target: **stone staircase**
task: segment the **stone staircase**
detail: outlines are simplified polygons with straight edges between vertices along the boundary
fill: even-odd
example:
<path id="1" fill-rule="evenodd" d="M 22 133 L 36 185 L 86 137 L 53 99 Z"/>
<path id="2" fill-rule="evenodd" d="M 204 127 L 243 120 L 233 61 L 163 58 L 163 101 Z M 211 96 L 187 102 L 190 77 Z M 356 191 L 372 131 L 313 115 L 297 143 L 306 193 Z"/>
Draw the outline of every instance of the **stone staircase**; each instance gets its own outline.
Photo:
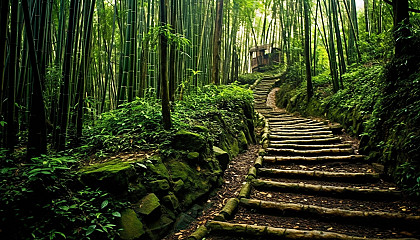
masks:
<path id="1" fill-rule="evenodd" d="M 255 109 L 266 122 L 261 142 L 264 148 L 260 150 L 260 156 L 256 159 L 254 167 L 251 167 L 238 197 L 227 199 L 222 211 L 204 226 L 200 227 L 189 239 L 200 239 L 210 232 L 206 239 L 374 239 L 420 239 L 420 206 L 416 203 L 406 199 L 396 186 L 381 179 L 381 172 L 373 165 L 366 161 L 364 156 L 358 154 L 353 143 L 344 141 L 336 133 L 341 132 L 339 127 L 326 122 L 294 116 L 282 110 L 276 110 L 266 105 L 267 96 L 277 78 L 265 78 L 254 88 Z"/>

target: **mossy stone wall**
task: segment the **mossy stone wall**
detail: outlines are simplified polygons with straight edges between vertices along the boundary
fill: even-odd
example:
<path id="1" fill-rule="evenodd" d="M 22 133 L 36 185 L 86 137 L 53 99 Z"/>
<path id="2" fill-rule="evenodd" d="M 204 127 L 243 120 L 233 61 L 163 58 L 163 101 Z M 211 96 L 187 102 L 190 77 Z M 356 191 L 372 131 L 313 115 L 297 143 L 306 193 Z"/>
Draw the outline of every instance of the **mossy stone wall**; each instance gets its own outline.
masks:
<path id="1" fill-rule="evenodd" d="M 166 155 L 167 156 L 157 154 L 151 157 L 130 160 L 119 158 L 79 169 L 80 179 L 83 184 L 109 191 L 117 198 L 129 200 L 133 206 L 122 213 L 121 225 L 124 229 L 121 235 L 121 239 L 159 239 L 172 228 L 175 222 L 179 222 L 176 217 L 189 208 L 195 203 L 209 195 L 212 190 L 221 185 L 223 172 L 232 157 L 247 149 L 248 144 L 255 142 L 254 127 L 254 113 L 252 105 L 244 104 L 240 113 L 240 118 L 233 128 L 227 126 L 228 122 L 222 115 L 215 115 L 216 122 L 223 130 L 217 134 L 218 138 L 214 143 L 205 137 L 207 132 L 212 130 L 199 125 L 189 130 L 182 129 L 176 132 L 171 140 L 170 146 L 176 154 Z"/>

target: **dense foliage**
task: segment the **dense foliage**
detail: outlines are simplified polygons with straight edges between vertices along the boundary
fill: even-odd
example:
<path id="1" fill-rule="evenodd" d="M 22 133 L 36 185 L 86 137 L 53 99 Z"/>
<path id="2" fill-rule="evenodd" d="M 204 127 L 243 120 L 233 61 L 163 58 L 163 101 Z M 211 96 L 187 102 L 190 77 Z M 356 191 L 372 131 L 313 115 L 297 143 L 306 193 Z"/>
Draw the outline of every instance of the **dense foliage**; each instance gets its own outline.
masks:
<path id="1" fill-rule="evenodd" d="M 395 58 L 391 61 L 387 62 L 388 55 L 386 50 L 379 58 L 375 56 L 367 57 L 368 61 L 363 65 L 354 65 L 348 68 L 347 74 L 342 75 L 343 88 L 334 93 L 331 86 L 330 76 L 326 74 L 321 74 L 313 77 L 314 95 L 309 101 L 306 95 L 306 82 L 302 81 L 301 68 L 297 65 L 290 67 L 284 76 L 283 81 L 279 82 L 280 89 L 277 95 L 277 104 L 291 111 L 296 111 L 306 115 L 326 117 L 342 124 L 351 135 L 361 138 L 361 152 L 367 155 L 373 160 L 384 164 L 388 174 L 394 178 L 408 193 L 420 196 L 420 176 L 419 151 L 420 139 L 419 122 L 420 116 L 419 112 L 420 106 L 419 91 L 419 58 L 415 55 Z M 415 41 L 410 49 L 415 49 L 420 45 Z"/>
<path id="2" fill-rule="evenodd" d="M 129 204 L 127 200 L 98 189 L 89 188 L 81 183 L 76 170 L 89 162 L 102 161 L 105 156 L 109 157 L 123 151 L 159 151 L 164 155 L 176 155 L 177 150 L 171 149 L 170 140 L 177 130 L 186 129 L 200 133 L 216 144 L 222 128 L 226 131 L 234 131 L 239 123 L 238 118 L 240 110 L 246 103 L 250 106 L 253 99 L 251 91 L 236 85 L 226 86 L 206 86 L 190 94 L 174 106 L 174 128 L 169 131 L 165 131 L 160 123 L 162 118 L 159 108 L 159 100 L 153 98 L 139 99 L 123 106 L 116 110 L 101 114 L 97 120 L 86 127 L 82 146 L 55 155 L 43 156 L 26 161 L 23 158 L 21 162 L 8 160 L 9 167 L 5 167 L 0 170 L 1 189 L 0 196 L 0 221 L 1 229 L 0 236 L 5 239 L 115 239 L 119 233 L 118 220 L 121 216 L 121 210 Z M 220 115 L 225 122 L 225 126 L 220 126 L 220 122 L 212 121 L 212 115 Z M 2 150 L 2 158 L 6 158 Z"/>

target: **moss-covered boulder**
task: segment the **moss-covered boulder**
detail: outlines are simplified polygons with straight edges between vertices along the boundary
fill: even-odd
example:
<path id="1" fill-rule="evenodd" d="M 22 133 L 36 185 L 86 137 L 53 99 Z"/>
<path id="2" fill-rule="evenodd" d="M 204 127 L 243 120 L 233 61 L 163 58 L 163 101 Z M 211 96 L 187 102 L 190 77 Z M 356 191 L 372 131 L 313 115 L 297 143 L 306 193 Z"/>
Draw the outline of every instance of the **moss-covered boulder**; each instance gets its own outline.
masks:
<path id="1" fill-rule="evenodd" d="M 182 179 L 178 179 L 178 180 L 174 182 L 174 184 L 173 188 L 174 192 L 177 192 L 183 189 L 185 184 L 184 185 L 184 181 Z"/>
<path id="2" fill-rule="evenodd" d="M 196 133 L 191 132 L 183 130 L 181 130 L 177 132 L 173 138 L 172 145 L 175 149 L 182 150 L 186 150 L 194 152 L 200 152 L 204 150 L 206 143 L 204 137 Z"/>
<path id="3" fill-rule="evenodd" d="M 226 134 L 226 133 L 222 136 L 222 140 L 220 141 L 220 145 L 219 147 L 225 151 L 232 157 L 236 156 L 240 151 L 238 142 L 237 138 L 230 134 Z"/>
<path id="4" fill-rule="evenodd" d="M 246 150 L 248 147 L 248 141 L 246 136 L 244 132 L 245 131 L 240 131 L 238 135 L 238 143 L 240 150 Z"/>
<path id="5" fill-rule="evenodd" d="M 219 163 L 222 169 L 226 169 L 229 163 L 230 159 L 229 154 L 227 152 L 220 148 L 216 146 L 213 146 L 213 151 L 217 160 Z"/>
<path id="6" fill-rule="evenodd" d="M 172 193 L 169 193 L 169 194 L 163 197 L 162 200 L 163 204 L 167 207 L 173 210 L 176 210 L 179 206 L 179 201 L 176 196 Z"/>
<path id="7" fill-rule="evenodd" d="M 147 189 L 144 184 L 140 183 L 130 183 L 130 188 L 129 186 L 130 192 L 130 194 L 128 194 L 128 200 L 132 202 L 135 202 L 147 195 Z"/>
<path id="8" fill-rule="evenodd" d="M 142 169 L 142 171 L 145 171 L 149 179 L 151 178 L 158 179 L 165 179 L 169 180 L 170 178 L 169 173 L 160 156 L 156 155 L 152 157 L 142 162 L 142 163 L 147 167 Z"/>
<path id="9" fill-rule="evenodd" d="M 133 209 L 127 209 L 121 213 L 121 217 L 120 222 L 122 230 L 123 229 L 120 234 L 120 238 L 124 240 L 128 240 L 139 239 L 145 232 L 142 222 L 139 219 Z"/>
<path id="10" fill-rule="evenodd" d="M 145 216 L 158 215 L 160 208 L 161 207 L 160 202 L 158 198 L 154 193 L 150 193 L 139 201 L 138 205 L 136 210 L 141 214 Z"/>
<path id="11" fill-rule="evenodd" d="M 151 192 L 157 193 L 161 193 L 168 192 L 169 188 L 170 190 L 170 185 L 168 181 L 169 180 L 163 179 L 159 179 L 161 180 L 157 180 L 149 182 L 148 185 L 150 186 Z"/>
<path id="12" fill-rule="evenodd" d="M 107 162 L 85 167 L 80 170 L 81 176 L 81 181 L 85 184 L 92 187 L 104 189 L 114 193 L 122 193 L 128 190 L 129 183 L 130 179 L 135 176 L 135 170 L 129 162 L 125 162 L 120 159 L 115 159 Z"/>
<path id="13" fill-rule="evenodd" d="M 171 229 L 173 223 L 174 223 L 173 219 L 171 219 L 169 215 L 163 214 L 160 218 L 148 224 L 148 229 L 147 231 L 149 235 L 150 239 L 160 239 L 165 233 Z"/>
<path id="14" fill-rule="evenodd" d="M 181 201 L 184 206 L 188 206 L 200 197 L 209 192 L 212 186 L 209 181 L 209 178 L 203 173 L 207 170 L 204 169 L 200 170 L 193 168 L 183 161 L 172 159 L 167 163 L 167 167 L 171 174 L 174 181 L 182 180 L 184 182 L 183 191 L 178 191 L 177 196 Z"/>

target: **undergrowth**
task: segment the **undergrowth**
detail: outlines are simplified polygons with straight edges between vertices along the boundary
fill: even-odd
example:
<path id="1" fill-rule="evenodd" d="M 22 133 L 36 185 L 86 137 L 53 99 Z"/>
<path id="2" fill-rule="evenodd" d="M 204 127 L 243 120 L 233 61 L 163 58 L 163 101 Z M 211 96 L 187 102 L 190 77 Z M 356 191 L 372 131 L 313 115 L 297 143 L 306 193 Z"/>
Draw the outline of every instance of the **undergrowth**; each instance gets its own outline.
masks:
<path id="1" fill-rule="evenodd" d="M 130 152 L 140 150 L 149 150 L 158 151 L 162 154 L 169 154 L 173 152 L 169 143 L 174 134 L 181 129 L 185 129 L 202 134 L 211 141 L 217 142 L 222 129 L 226 131 L 234 131 L 240 122 L 240 114 L 244 106 L 252 106 L 253 97 L 252 92 L 235 84 L 226 86 L 206 86 L 185 96 L 184 100 L 176 102 L 173 106 L 172 118 L 174 127 L 169 131 L 163 130 L 160 100 L 150 97 L 136 100 L 121 106 L 115 110 L 101 114 L 97 120 L 85 125 L 83 143 L 80 147 L 53 155 L 43 156 L 26 161 L 6 160 L 9 166 L 0 169 L 0 239 L 117 239 L 119 234 L 118 221 L 121 216 L 120 212 L 130 204 L 127 200 L 114 196 L 102 190 L 89 188 L 82 184 L 76 171 L 86 159 L 101 158 L 122 152 Z M 216 116 L 224 122 L 223 127 L 211 116 Z M 6 159 L 6 151 L 0 151 L 0 157 Z"/>

